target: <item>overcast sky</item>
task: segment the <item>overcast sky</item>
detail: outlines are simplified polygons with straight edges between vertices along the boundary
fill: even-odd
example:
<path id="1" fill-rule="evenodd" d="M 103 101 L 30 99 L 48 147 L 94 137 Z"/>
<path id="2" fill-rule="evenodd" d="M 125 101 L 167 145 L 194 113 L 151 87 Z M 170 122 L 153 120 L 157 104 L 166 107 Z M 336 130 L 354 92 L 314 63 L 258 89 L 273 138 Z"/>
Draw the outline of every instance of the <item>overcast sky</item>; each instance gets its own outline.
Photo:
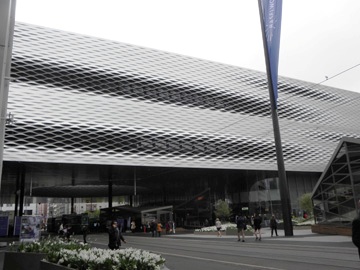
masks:
<path id="1" fill-rule="evenodd" d="M 17 0 L 16 20 L 57 29 L 94 36 L 214 61 L 265 72 L 265 64 L 258 6 L 258 0 L 90 0 Z M 360 0 L 283 0 L 283 9 L 279 69 L 279 75 L 331 86 L 352 91 L 360 92 Z M 350 70 L 333 78 L 332 77 L 350 68 Z"/>

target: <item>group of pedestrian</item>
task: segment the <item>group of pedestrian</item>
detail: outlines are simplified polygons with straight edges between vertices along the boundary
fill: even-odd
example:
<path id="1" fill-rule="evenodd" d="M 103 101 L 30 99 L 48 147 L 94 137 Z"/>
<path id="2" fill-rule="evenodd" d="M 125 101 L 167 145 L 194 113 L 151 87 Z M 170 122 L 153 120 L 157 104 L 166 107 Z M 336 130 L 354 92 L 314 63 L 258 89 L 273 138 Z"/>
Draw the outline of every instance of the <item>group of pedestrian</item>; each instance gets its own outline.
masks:
<path id="1" fill-rule="evenodd" d="M 152 220 L 150 223 L 150 229 L 152 237 L 161 237 L 162 227 L 162 225 L 160 221 L 158 222 L 155 221 L 157 220 Z"/>
<path id="2" fill-rule="evenodd" d="M 62 222 L 59 227 L 58 233 L 59 237 L 65 239 L 69 241 L 70 239 L 71 234 L 72 234 L 71 230 L 71 226 L 67 225 L 68 224 L 64 225 Z"/>
<path id="3" fill-rule="evenodd" d="M 70 240 L 70 236 L 73 234 L 72 227 L 69 225 L 61 223 L 58 230 L 58 237 L 64 239 L 68 241 Z M 83 242 L 86 243 L 87 243 L 87 236 L 89 232 L 89 230 L 88 225 L 85 225 L 85 224 L 81 226 L 81 231 L 83 235 Z"/>
<path id="4" fill-rule="evenodd" d="M 236 222 L 238 237 L 238 241 L 245 242 L 245 231 L 247 230 L 247 226 L 249 222 L 248 218 L 245 216 L 241 215 L 236 217 Z M 256 213 L 251 219 L 251 224 L 254 230 L 255 241 L 261 241 L 261 233 L 262 219 L 260 215 Z M 274 214 L 272 216 L 270 220 L 271 236 L 272 238 L 274 234 L 274 232 L 276 236 L 278 236 L 277 229 L 278 222 L 277 221 Z"/>
<path id="5" fill-rule="evenodd" d="M 149 227 L 152 237 L 161 237 L 161 235 L 163 231 L 164 226 L 163 225 L 160 221 L 156 222 L 156 220 L 152 220 L 149 225 Z M 165 223 L 165 233 L 167 234 L 171 233 L 175 233 L 175 224 L 173 221 L 169 221 Z"/>
<path id="6" fill-rule="evenodd" d="M 112 221 L 110 227 L 108 231 L 109 237 L 109 242 L 108 247 L 113 250 L 120 248 L 122 242 L 127 243 L 123 236 L 119 227 L 117 221 Z M 248 220 L 246 216 L 241 215 L 236 218 L 236 222 L 238 235 L 238 241 L 245 242 L 245 232 L 247 228 Z M 352 221 L 352 241 L 358 249 L 359 257 L 360 259 L 360 216 Z M 254 228 L 254 232 L 255 240 L 261 241 L 261 230 L 262 218 L 256 213 L 252 220 L 252 224 Z M 161 222 L 157 222 L 153 220 L 150 225 L 153 238 L 155 237 L 157 232 L 158 237 L 161 237 L 162 226 Z M 70 231 L 71 227 L 61 224 L 59 228 L 59 236 L 64 237 L 68 239 L 70 236 Z M 278 236 L 277 229 L 277 220 L 273 214 L 270 220 L 271 236 L 272 238 L 275 231 L 275 236 Z M 221 221 L 217 217 L 215 224 L 217 231 L 217 236 L 220 237 L 222 236 L 221 232 L 222 226 Z M 83 230 L 84 243 L 86 243 L 86 238 L 88 231 L 88 227 L 83 225 L 82 232 Z M 166 231 L 170 231 L 171 222 L 166 222 Z"/>
<path id="7" fill-rule="evenodd" d="M 109 242 L 108 247 L 113 250 L 120 248 L 122 242 L 127 243 L 123 236 L 121 232 L 116 221 L 112 221 L 110 227 L 108 231 L 109 237 Z M 358 249 L 359 257 L 360 259 L 360 216 L 352 221 L 352 241 Z M 247 228 L 248 219 L 244 216 L 241 215 L 237 217 L 236 222 L 238 234 L 238 241 L 245 242 L 245 232 Z M 254 229 L 254 233 L 255 239 L 261 241 L 261 230 L 262 218 L 256 213 L 252 221 Z M 151 229 L 153 238 L 155 235 L 156 230 L 159 238 L 161 236 L 162 226 L 161 222 L 156 223 L 154 219 L 149 226 L 156 229 Z M 278 236 L 277 229 L 277 220 L 273 214 L 270 220 L 271 236 L 272 238 L 275 231 L 275 236 Z M 61 224 L 59 230 L 59 235 L 65 236 L 66 238 L 70 235 L 69 231 L 70 228 Z M 220 237 L 222 236 L 221 232 L 222 226 L 221 221 L 217 217 L 215 224 L 217 231 L 217 236 Z M 84 243 L 86 243 L 86 235 L 89 228 L 83 228 L 84 238 Z"/>
<path id="8" fill-rule="evenodd" d="M 245 232 L 247 229 L 248 219 L 246 216 L 240 215 L 236 217 L 236 220 L 238 240 L 237 241 L 245 242 Z M 255 229 L 254 234 L 256 237 L 256 241 L 258 238 L 257 233 L 259 233 L 260 235 L 261 221 L 260 219 L 260 229 L 257 221 L 258 220 L 256 217 L 253 219 L 254 229 Z M 254 228 L 256 227 L 256 229 Z M 256 223 L 256 226 L 255 225 Z"/>

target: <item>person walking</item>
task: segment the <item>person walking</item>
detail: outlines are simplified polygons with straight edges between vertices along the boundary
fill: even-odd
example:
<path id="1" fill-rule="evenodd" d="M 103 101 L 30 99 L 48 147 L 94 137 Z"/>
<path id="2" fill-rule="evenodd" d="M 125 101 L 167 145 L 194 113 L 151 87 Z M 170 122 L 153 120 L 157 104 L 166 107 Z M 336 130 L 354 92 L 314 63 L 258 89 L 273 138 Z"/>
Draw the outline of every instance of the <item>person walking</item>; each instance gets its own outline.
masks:
<path id="1" fill-rule="evenodd" d="M 152 220 L 150 224 L 150 230 L 153 238 L 154 237 L 156 236 L 156 224 L 155 220 Z"/>
<path id="2" fill-rule="evenodd" d="M 360 217 L 358 217 L 354 219 L 352 223 L 352 240 L 353 244 L 358 248 L 359 259 L 360 257 Z"/>
<path id="3" fill-rule="evenodd" d="M 58 234 L 59 236 L 63 236 L 64 234 L 64 226 L 62 222 L 59 227 Z"/>
<path id="4" fill-rule="evenodd" d="M 163 227 L 160 221 L 157 223 L 157 224 L 156 228 L 158 236 L 159 237 L 161 237 L 162 227 Z"/>
<path id="5" fill-rule="evenodd" d="M 207 218 L 206 220 L 205 218 L 204 227 L 208 227 L 209 226 L 209 222 Z"/>
<path id="6" fill-rule="evenodd" d="M 221 231 L 222 225 L 220 220 L 218 219 L 220 218 L 216 218 L 215 227 L 216 225 L 217 233 L 217 237 L 221 237 L 222 236 Z"/>
<path id="7" fill-rule="evenodd" d="M 87 242 L 88 227 L 88 225 L 82 225 L 82 228 L 81 228 L 83 235 L 83 241 L 85 245 Z"/>
<path id="8" fill-rule="evenodd" d="M 130 228 L 132 233 L 134 233 L 136 229 L 136 224 L 134 220 L 130 222 L 132 223 L 131 224 Z"/>
<path id="9" fill-rule="evenodd" d="M 245 217 L 240 215 L 237 219 L 236 221 L 238 234 L 238 241 L 240 241 L 240 234 L 242 238 L 242 242 L 245 242 L 245 237 L 246 223 L 246 219 Z"/>
<path id="10" fill-rule="evenodd" d="M 70 240 L 71 230 L 70 232 L 71 228 L 71 227 L 67 225 L 65 225 L 63 229 L 63 234 L 64 240 L 65 238 L 68 242 Z"/>
<path id="11" fill-rule="evenodd" d="M 175 233 L 176 225 L 174 221 L 172 221 L 172 231 L 174 235 Z"/>
<path id="12" fill-rule="evenodd" d="M 262 219 L 259 215 L 259 214 L 256 213 L 253 221 L 254 225 L 254 234 L 256 238 L 254 239 L 257 240 L 261 241 L 261 227 Z"/>
<path id="13" fill-rule="evenodd" d="M 166 222 L 165 226 L 166 232 L 166 234 L 169 234 L 171 229 L 171 223 L 170 225 L 171 221 L 167 221 L 169 222 Z"/>
<path id="14" fill-rule="evenodd" d="M 127 243 L 123 236 L 122 236 L 121 232 L 118 227 L 118 225 L 116 221 L 112 221 L 111 224 L 111 226 L 108 231 L 109 237 L 109 242 L 108 246 L 111 250 L 115 250 L 120 248 L 121 244 L 121 241 L 125 243 Z"/>
<path id="15" fill-rule="evenodd" d="M 273 214 L 270 220 L 271 236 L 272 238 L 273 236 L 273 232 L 275 231 L 276 236 L 278 236 L 277 229 L 277 221 L 274 215 Z"/>

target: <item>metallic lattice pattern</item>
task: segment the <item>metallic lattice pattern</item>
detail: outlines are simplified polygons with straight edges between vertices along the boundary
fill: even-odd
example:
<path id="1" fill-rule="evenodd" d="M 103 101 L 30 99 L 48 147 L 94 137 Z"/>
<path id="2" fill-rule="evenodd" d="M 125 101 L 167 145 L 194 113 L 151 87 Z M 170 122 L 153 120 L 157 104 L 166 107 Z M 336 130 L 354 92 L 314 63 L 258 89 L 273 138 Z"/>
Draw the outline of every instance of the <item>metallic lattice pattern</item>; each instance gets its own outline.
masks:
<path id="1" fill-rule="evenodd" d="M 141 47 L 22 23 L 16 23 L 11 74 L 12 80 L 10 88 L 8 111 L 15 115 L 15 124 L 7 127 L 4 160 L 17 161 L 157 166 L 277 170 L 266 75 L 260 72 Z M 279 77 L 279 116 L 286 170 L 297 171 L 322 171 L 338 142 L 344 136 L 360 138 L 359 116 L 360 112 L 360 94 L 283 77 Z"/>

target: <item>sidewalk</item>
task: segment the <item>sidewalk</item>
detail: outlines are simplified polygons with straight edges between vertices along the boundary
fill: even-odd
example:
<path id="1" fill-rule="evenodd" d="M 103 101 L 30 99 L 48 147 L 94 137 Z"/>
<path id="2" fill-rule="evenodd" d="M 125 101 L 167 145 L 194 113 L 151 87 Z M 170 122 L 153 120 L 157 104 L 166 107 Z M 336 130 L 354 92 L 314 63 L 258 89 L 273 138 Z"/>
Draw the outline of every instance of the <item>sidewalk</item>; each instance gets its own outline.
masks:
<path id="1" fill-rule="evenodd" d="M 271 237 L 271 229 L 266 227 L 266 228 L 261 229 L 261 234 L 263 239 L 270 240 L 285 241 L 306 242 L 339 243 L 350 243 L 352 246 L 352 241 L 350 236 L 334 235 L 326 235 L 314 233 L 311 232 L 311 229 L 297 229 L 293 231 L 294 236 L 288 237 L 284 237 L 284 230 L 278 230 L 278 236 Z M 188 237 L 195 238 L 209 238 L 216 237 L 216 232 L 214 232 L 214 236 L 208 234 L 204 235 L 198 234 L 178 234 L 168 235 L 171 237 L 175 237 L 184 238 Z M 223 235 L 222 238 L 236 238 L 238 235 Z M 254 238 L 253 236 L 245 236 L 249 239 Z"/>

